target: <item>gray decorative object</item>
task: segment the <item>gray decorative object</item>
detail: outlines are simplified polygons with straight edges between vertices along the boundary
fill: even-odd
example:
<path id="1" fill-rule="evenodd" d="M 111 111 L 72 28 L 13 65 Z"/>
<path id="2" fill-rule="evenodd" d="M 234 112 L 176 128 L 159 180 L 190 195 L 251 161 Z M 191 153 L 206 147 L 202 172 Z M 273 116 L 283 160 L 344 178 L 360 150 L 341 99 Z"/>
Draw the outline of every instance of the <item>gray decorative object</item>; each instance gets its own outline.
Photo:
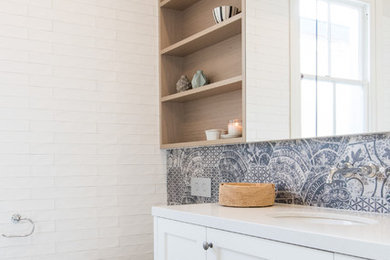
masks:
<path id="1" fill-rule="evenodd" d="M 193 77 L 192 82 L 192 86 L 193 88 L 197 88 L 205 85 L 209 82 L 208 81 L 202 70 L 198 70 Z"/>
<path id="2" fill-rule="evenodd" d="M 191 89 L 192 86 L 191 83 L 187 77 L 188 76 L 182 75 L 176 84 L 176 88 L 177 92 L 181 92 Z"/>
<path id="3" fill-rule="evenodd" d="M 382 134 L 309 139 L 246 144 L 169 150 L 167 154 L 168 180 L 168 204 L 205 203 L 214 203 L 218 201 L 218 185 L 222 182 L 271 182 L 276 184 L 277 196 L 276 202 L 284 203 L 382 213 L 390 213 L 390 133 Z M 191 177 L 202 177 L 211 178 L 212 188 L 211 198 L 191 196 L 188 191 Z M 344 165 L 359 169 L 355 174 L 346 174 L 342 171 L 333 172 L 332 181 L 329 181 L 331 170 L 335 168 L 340 169 Z M 364 170 L 372 165 L 378 166 L 381 170 L 379 174 L 366 174 Z"/>

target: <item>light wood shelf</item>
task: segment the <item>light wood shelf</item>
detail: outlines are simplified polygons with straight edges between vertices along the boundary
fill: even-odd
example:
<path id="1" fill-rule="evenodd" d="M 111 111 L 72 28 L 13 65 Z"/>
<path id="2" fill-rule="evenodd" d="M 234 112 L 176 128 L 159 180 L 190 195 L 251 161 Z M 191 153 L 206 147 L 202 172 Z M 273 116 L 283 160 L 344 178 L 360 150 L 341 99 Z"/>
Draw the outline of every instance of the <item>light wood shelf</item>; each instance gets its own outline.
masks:
<path id="1" fill-rule="evenodd" d="M 189 90 L 175 94 L 164 97 L 161 98 L 161 102 L 185 102 L 194 100 L 215 95 L 217 95 L 233 91 L 238 90 L 242 88 L 242 76 L 235 77 L 224 80 L 194 89 Z"/>
<path id="2" fill-rule="evenodd" d="M 168 47 L 163 49 L 161 52 L 162 55 L 167 55 L 178 56 L 183 57 L 202 49 L 215 44 L 231 37 L 237 35 L 241 33 L 242 23 L 242 14 L 238 14 L 225 21 L 210 27 L 189 37 L 178 42 Z"/>
<path id="3" fill-rule="evenodd" d="M 245 139 L 245 112 L 244 102 L 245 96 L 243 43 L 245 39 L 242 27 L 244 23 L 244 4 L 242 0 L 159 0 L 159 60 L 160 74 L 159 78 L 160 102 L 160 144 L 162 149 L 173 149 L 177 148 L 244 143 Z M 205 129 L 226 129 L 229 119 L 243 119 L 243 137 L 237 138 L 206 141 Z M 178 79 L 183 75 L 190 77 L 200 69 L 204 71 L 211 84 L 183 92 L 177 93 L 175 86 Z M 219 24 L 215 24 L 212 14 L 212 9 L 220 5 L 230 5 L 238 7 L 242 12 Z"/>
<path id="4" fill-rule="evenodd" d="M 243 137 L 238 138 L 224 139 L 223 139 L 208 141 L 207 140 L 203 141 L 186 142 L 178 143 L 166 144 L 162 144 L 161 147 L 163 149 L 173 149 L 189 147 L 208 146 L 216 145 L 220 145 L 237 144 L 245 142 Z"/>
<path id="5" fill-rule="evenodd" d="M 199 0 L 165 0 L 160 2 L 160 7 L 163 8 L 167 8 L 177 10 L 183 10 L 187 8 L 197 2 L 199 2 Z"/>

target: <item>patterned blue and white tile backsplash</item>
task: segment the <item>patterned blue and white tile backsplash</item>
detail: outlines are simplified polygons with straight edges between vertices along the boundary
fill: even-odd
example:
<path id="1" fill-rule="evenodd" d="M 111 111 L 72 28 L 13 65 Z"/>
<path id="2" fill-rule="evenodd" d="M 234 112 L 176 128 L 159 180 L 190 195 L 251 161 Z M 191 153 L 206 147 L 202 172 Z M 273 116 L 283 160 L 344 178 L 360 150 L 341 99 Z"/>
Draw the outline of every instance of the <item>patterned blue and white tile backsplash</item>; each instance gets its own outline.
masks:
<path id="1" fill-rule="evenodd" d="M 168 204 L 206 203 L 218 201 L 218 187 L 220 182 L 271 182 L 276 184 L 277 194 L 277 202 L 371 212 L 390 213 L 390 188 L 389 169 L 375 177 L 369 177 L 356 174 L 347 178 L 339 174 L 335 174 L 333 183 L 327 185 L 326 180 L 332 167 L 348 162 L 355 167 L 363 166 L 373 163 L 385 169 L 390 167 L 390 133 L 382 134 L 295 140 L 209 147 L 169 150 L 167 154 L 168 158 Z M 194 197 L 190 195 L 190 177 L 206 177 L 212 180 L 212 198 Z"/>

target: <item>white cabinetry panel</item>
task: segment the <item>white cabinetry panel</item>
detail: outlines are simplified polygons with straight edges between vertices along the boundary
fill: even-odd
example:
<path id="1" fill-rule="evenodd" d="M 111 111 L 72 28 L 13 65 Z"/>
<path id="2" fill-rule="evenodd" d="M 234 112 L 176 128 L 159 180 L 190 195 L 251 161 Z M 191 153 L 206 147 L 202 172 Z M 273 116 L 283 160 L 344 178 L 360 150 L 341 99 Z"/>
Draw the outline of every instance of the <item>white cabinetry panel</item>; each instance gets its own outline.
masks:
<path id="1" fill-rule="evenodd" d="M 205 227 L 157 217 L 155 221 L 155 260 L 369 260 L 367 259 L 345 255 L 304 247 L 241 234 L 209 228 Z M 213 245 L 206 250 L 202 247 L 205 242 Z"/>
<path id="2" fill-rule="evenodd" d="M 213 229 L 207 228 L 207 241 L 213 243 L 213 248 L 207 251 L 207 259 L 210 260 L 284 260 L 290 259 L 303 260 L 333 260 L 333 253 L 321 251 L 293 245 L 277 242 L 259 238 Z"/>
<path id="3" fill-rule="evenodd" d="M 157 218 L 156 224 L 157 226 L 155 230 L 157 238 L 156 240 L 157 246 L 156 244 L 155 260 L 206 260 L 206 251 L 203 249 L 202 244 L 206 239 L 206 228 L 200 226 L 192 225 L 180 222 L 165 219 Z"/>
<path id="4" fill-rule="evenodd" d="M 369 260 L 365 258 L 363 258 L 355 257 L 346 255 L 338 254 L 334 254 L 334 260 Z"/>

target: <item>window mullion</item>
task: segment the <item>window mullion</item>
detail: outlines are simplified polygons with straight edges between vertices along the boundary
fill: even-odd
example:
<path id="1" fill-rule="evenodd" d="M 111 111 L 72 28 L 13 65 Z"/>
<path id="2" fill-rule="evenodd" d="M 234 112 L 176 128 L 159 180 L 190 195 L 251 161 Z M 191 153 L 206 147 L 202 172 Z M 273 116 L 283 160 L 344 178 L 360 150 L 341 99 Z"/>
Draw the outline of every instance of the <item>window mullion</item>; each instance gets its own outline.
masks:
<path id="1" fill-rule="evenodd" d="M 363 80 L 355 80 L 351 79 L 341 78 L 326 76 L 318 76 L 310 74 L 302 74 L 304 79 L 315 80 L 317 79 L 321 81 L 325 81 L 341 83 L 345 84 L 356 85 L 367 85 L 368 83 L 367 81 Z"/>

